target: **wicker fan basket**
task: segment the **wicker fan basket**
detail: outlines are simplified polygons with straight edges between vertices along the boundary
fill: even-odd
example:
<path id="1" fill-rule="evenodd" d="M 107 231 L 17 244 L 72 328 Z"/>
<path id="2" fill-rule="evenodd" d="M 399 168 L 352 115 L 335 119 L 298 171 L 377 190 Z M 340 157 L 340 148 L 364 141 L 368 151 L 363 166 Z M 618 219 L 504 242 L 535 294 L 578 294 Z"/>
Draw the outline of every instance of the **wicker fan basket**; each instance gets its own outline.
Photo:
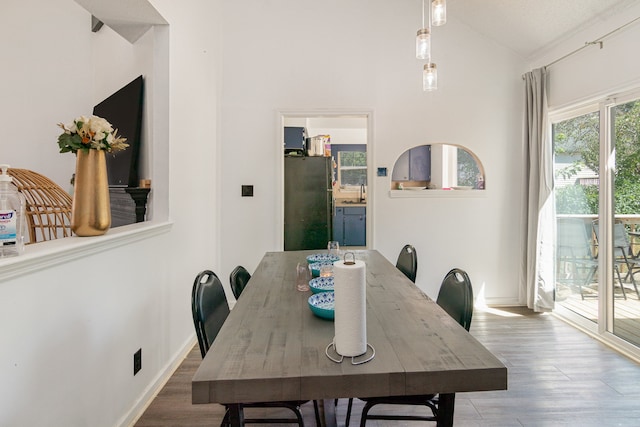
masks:
<path id="1" fill-rule="evenodd" d="M 58 185 L 46 177 L 30 170 L 9 168 L 7 173 L 13 177 L 13 182 L 26 199 L 26 210 L 25 214 L 29 235 L 29 243 L 57 239 L 72 236 L 70 225 L 72 200 L 71 196 Z"/>

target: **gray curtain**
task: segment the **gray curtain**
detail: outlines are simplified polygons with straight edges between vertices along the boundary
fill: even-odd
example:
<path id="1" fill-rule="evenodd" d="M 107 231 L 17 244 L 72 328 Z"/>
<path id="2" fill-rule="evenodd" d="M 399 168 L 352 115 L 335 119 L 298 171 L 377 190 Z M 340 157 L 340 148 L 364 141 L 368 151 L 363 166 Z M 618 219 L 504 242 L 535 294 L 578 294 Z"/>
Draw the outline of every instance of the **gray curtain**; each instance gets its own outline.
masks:
<path id="1" fill-rule="evenodd" d="M 555 276 L 555 207 L 553 195 L 553 158 L 552 143 L 547 114 L 547 72 L 545 68 L 539 68 L 525 74 L 525 89 L 526 93 L 524 141 L 525 155 L 525 191 L 524 212 L 525 238 L 523 244 L 523 276 L 520 292 L 521 301 L 526 301 L 528 307 L 538 312 L 551 311 L 554 306 Z"/>

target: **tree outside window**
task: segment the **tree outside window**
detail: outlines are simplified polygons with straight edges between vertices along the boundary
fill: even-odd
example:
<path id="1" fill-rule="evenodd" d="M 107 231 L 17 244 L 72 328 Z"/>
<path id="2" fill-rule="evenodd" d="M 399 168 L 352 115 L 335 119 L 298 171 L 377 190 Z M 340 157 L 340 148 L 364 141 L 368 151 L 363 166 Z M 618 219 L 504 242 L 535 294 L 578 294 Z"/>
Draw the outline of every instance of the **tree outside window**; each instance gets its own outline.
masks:
<path id="1" fill-rule="evenodd" d="M 600 145 L 599 112 L 593 112 L 553 124 L 553 139 L 555 160 L 556 198 L 556 209 L 558 214 L 598 214 L 599 193 Z M 640 210 L 640 99 L 614 107 L 612 112 L 615 135 L 615 155 L 616 167 L 614 172 L 615 204 L 616 214 L 637 214 Z"/>

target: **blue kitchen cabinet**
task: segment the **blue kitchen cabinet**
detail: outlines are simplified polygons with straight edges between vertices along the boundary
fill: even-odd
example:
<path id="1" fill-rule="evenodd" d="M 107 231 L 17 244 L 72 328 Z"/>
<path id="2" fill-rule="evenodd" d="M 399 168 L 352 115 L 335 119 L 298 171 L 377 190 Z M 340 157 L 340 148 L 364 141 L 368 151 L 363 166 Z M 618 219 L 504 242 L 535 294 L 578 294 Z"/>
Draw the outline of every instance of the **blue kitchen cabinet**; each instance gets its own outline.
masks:
<path id="1" fill-rule="evenodd" d="M 344 209 L 344 246 L 366 246 L 366 207 L 349 207 Z"/>
<path id="2" fill-rule="evenodd" d="M 366 207 L 361 206 L 355 207 L 338 207 L 335 209 L 334 224 L 334 240 L 338 241 L 341 246 L 366 246 Z"/>
<path id="3" fill-rule="evenodd" d="M 431 145 L 424 145 L 422 146 L 416 147 L 410 150 L 410 180 L 415 181 L 431 181 L 430 171 L 431 172 Z"/>
<path id="4" fill-rule="evenodd" d="M 392 176 L 392 181 L 431 181 L 430 171 L 431 172 L 431 145 L 422 145 L 406 151 L 399 157 L 394 166 Z"/>

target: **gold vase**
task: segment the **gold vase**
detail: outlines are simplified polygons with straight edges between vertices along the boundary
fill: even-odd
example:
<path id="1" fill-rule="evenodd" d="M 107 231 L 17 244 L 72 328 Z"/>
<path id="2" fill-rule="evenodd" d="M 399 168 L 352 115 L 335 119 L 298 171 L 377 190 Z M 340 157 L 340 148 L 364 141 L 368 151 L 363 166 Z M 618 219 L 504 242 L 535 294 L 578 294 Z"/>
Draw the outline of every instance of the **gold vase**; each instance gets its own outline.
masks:
<path id="1" fill-rule="evenodd" d="M 77 150 L 76 167 L 72 208 L 71 229 L 78 236 L 95 236 L 104 234 L 109 229 L 111 222 L 110 202 L 107 175 L 105 151 L 93 149 L 85 150 Z"/>

